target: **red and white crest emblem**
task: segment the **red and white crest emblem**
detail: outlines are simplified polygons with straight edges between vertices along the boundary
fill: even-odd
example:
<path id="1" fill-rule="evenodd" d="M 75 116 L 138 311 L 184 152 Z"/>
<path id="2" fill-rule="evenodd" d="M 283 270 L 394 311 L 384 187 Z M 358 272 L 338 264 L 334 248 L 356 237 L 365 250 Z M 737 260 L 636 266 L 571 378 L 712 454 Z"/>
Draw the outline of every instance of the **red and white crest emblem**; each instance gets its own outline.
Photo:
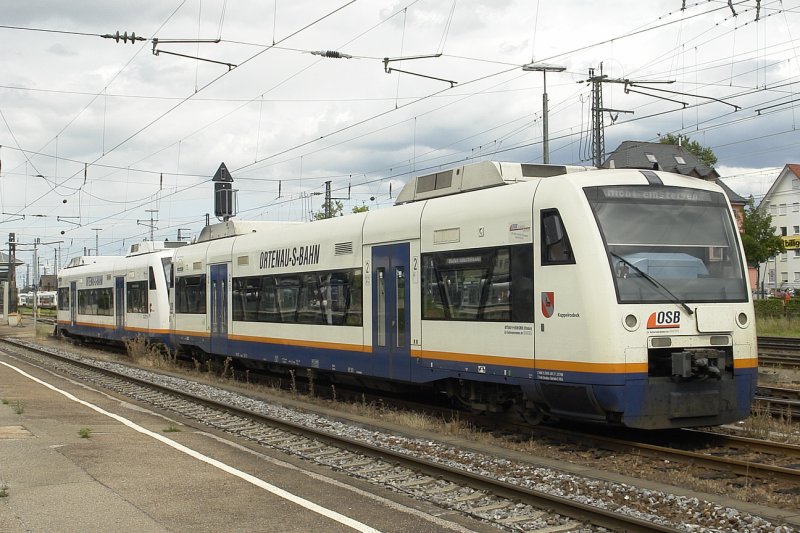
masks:
<path id="1" fill-rule="evenodd" d="M 542 313 L 545 318 L 549 318 L 553 315 L 554 309 L 554 292 L 541 292 L 541 307 Z"/>

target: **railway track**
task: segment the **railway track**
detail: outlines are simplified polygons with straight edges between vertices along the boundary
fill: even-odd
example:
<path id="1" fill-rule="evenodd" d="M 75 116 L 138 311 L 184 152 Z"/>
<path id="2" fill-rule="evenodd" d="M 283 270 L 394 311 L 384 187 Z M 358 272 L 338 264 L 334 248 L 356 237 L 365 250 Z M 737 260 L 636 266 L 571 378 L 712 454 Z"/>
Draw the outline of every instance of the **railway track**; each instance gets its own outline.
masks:
<path id="1" fill-rule="evenodd" d="M 627 453 L 637 457 L 647 457 L 675 462 L 743 477 L 760 479 L 768 481 L 778 479 L 800 486 L 800 446 L 693 429 L 687 429 L 657 433 L 655 437 L 649 438 L 641 432 L 632 432 L 629 436 L 619 437 L 608 436 L 604 432 L 576 431 L 554 427 L 548 427 L 537 430 L 546 435 L 610 451 Z"/>
<path id="2" fill-rule="evenodd" d="M 346 445 L 332 441 L 328 432 L 285 423 L 286 414 L 263 419 L 250 408 L 238 409 L 231 401 L 209 402 L 208 398 L 186 395 L 186 402 L 200 402 L 215 413 L 209 416 L 215 421 L 210 423 L 190 410 L 186 413 L 162 401 L 151 398 L 149 393 L 125 392 L 126 387 L 111 385 L 115 390 L 235 435 L 315 461 L 364 479 L 431 501 L 432 497 L 440 497 L 446 502 L 440 505 L 485 520 L 493 521 L 480 513 L 500 516 L 498 525 L 508 530 L 525 530 L 536 520 L 548 516 L 542 509 L 552 509 L 564 517 L 566 530 L 570 530 L 570 521 L 632 531 L 641 529 L 671 531 L 669 524 L 662 529 L 653 529 L 654 523 L 626 523 L 611 525 L 608 519 L 628 521 L 626 517 L 613 513 L 608 516 L 594 517 L 595 510 L 575 509 L 569 498 L 553 500 L 550 494 L 521 487 L 515 483 L 491 481 L 493 475 L 471 474 L 469 465 L 443 468 L 437 460 L 410 458 L 408 450 L 397 450 L 387 455 L 387 446 L 366 444 L 345 439 Z M 618 451 L 637 457 L 648 457 L 654 461 L 687 464 L 694 468 L 723 472 L 724 477 L 769 480 L 779 479 L 786 483 L 800 486 L 800 447 L 690 431 L 692 436 L 677 438 L 685 445 L 690 439 L 696 443 L 685 450 L 662 444 L 589 435 L 585 432 L 573 432 L 568 438 L 580 443 L 602 449 Z M 185 396 L 170 385 L 158 392 L 173 397 Z M 154 387 L 150 383 L 135 386 Z"/>
<path id="3" fill-rule="evenodd" d="M 766 406 L 766 408 L 773 416 L 796 421 L 800 420 L 800 389 L 794 389 L 782 387 L 776 387 L 765 385 L 759 385 L 756 392 L 755 401 Z"/>
<path id="4" fill-rule="evenodd" d="M 778 337 L 765 337 L 759 336 L 757 341 L 758 343 L 759 366 L 777 366 L 789 369 L 800 369 L 800 338 Z"/>
<path id="5" fill-rule="evenodd" d="M 331 433 L 331 422 L 323 423 L 324 429 L 293 421 L 293 416 L 274 406 L 265 410 L 261 403 L 248 398 L 217 400 L 179 389 L 179 378 L 169 377 L 162 383 L 152 383 L 152 373 L 147 380 L 114 370 L 121 365 L 95 364 L 2 339 L 5 344 L 14 347 L 14 355 L 27 359 L 33 357 L 38 364 L 57 365 L 57 370 L 117 392 L 125 396 L 232 435 L 311 460 L 361 479 L 367 480 L 491 523 L 507 531 L 523 531 L 558 524 L 557 531 L 581 531 L 589 525 L 628 531 L 679 531 L 675 526 L 624 514 L 617 509 L 607 509 L 555 494 L 552 490 L 543 491 L 492 476 L 485 466 L 446 464 L 427 453 L 414 453 L 415 444 L 409 449 L 398 449 L 369 442 L 375 439 L 372 431 L 363 439 Z"/>

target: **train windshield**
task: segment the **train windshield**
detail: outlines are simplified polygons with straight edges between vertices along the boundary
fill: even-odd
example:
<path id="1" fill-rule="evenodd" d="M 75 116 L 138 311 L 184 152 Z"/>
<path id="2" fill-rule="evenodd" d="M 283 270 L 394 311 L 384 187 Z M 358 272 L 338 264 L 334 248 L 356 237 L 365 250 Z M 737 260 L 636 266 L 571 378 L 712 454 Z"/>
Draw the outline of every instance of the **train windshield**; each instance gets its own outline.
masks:
<path id="1" fill-rule="evenodd" d="M 621 303 L 690 301 L 697 302 L 746 301 L 748 296 L 736 230 L 725 199 L 721 193 L 680 187 L 624 186 L 606 186 L 584 188 L 602 234 L 614 276 L 618 299 Z"/>

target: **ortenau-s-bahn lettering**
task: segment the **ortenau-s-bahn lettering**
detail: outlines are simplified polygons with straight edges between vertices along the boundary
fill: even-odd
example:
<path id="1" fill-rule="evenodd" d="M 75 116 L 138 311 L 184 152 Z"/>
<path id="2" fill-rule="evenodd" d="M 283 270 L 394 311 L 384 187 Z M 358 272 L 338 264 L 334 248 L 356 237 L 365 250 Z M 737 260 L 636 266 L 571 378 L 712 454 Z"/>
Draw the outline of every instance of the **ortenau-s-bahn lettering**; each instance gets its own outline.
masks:
<path id="1" fill-rule="evenodd" d="M 309 245 L 263 251 L 260 254 L 260 269 L 269 269 L 302 266 L 319 264 L 320 254 L 320 244 Z"/>

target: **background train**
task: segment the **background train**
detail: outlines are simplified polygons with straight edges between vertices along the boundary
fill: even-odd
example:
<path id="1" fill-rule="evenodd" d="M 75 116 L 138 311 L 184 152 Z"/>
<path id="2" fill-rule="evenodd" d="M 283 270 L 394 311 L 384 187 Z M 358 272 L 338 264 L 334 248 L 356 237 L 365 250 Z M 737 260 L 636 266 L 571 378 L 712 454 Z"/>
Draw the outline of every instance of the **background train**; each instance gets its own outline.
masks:
<path id="1" fill-rule="evenodd" d="M 65 335 L 118 339 L 136 334 L 152 336 L 174 349 L 199 355 L 231 356 L 252 365 L 306 368 L 325 373 L 333 380 L 430 387 L 475 410 L 494 412 L 516 410 L 532 421 L 545 417 L 588 421 L 648 429 L 720 424 L 747 418 L 757 382 L 755 319 L 740 240 L 729 204 L 720 188 L 712 183 L 660 171 L 592 170 L 553 166 L 482 162 L 415 178 L 406 185 L 393 208 L 306 223 L 228 221 L 206 227 L 192 244 L 171 249 L 144 242 L 124 258 L 80 258 L 59 273 L 59 330 Z"/>
<path id="2" fill-rule="evenodd" d="M 22 293 L 18 294 L 18 306 L 23 307 L 33 307 L 34 299 L 36 299 L 37 307 L 41 309 L 56 309 L 57 305 L 57 291 L 37 291 L 36 293 L 32 292 Z"/>

